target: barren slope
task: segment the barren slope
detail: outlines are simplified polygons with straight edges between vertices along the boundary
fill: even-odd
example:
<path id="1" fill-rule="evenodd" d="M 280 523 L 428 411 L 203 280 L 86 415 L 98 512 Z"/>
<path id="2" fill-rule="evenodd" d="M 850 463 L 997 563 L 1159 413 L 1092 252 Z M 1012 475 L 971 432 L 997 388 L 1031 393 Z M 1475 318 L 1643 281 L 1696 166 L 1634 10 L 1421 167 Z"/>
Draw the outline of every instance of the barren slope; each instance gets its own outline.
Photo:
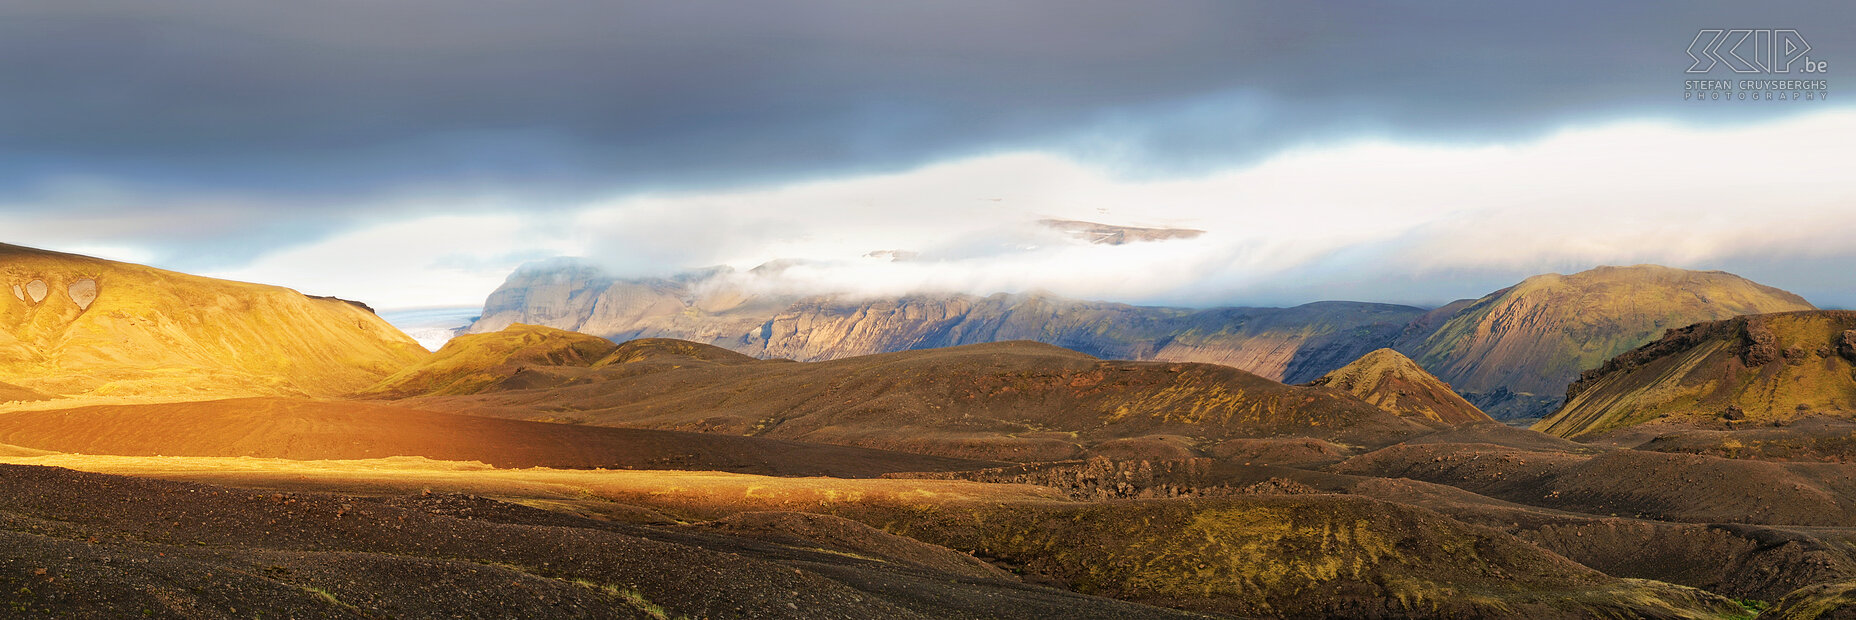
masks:
<path id="1" fill-rule="evenodd" d="M 996 463 L 759 438 L 638 429 L 579 426 L 441 414 L 381 404 L 273 398 L 254 398 L 217 401 L 88 407 L 74 409 L 0 413 L 0 444 L 60 452 L 138 456 L 234 456 L 304 460 L 351 459 L 415 456 L 452 461 L 476 461 L 500 467 L 699 469 L 789 475 L 871 476 L 894 471 L 932 471 L 992 466 Z"/>

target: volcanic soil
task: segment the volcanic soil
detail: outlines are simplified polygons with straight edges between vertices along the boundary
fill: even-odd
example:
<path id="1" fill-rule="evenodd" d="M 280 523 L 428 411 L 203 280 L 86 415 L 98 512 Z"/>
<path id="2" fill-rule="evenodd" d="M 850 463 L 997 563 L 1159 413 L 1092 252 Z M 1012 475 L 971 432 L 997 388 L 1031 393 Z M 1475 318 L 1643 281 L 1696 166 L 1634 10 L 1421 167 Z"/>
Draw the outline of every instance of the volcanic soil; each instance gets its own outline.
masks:
<path id="1" fill-rule="evenodd" d="M 139 456 L 238 456 L 314 460 L 417 456 L 446 461 L 476 461 L 499 467 L 694 469 L 775 475 L 863 477 L 898 471 L 938 471 L 995 466 L 994 462 L 761 438 L 654 430 L 570 425 L 452 415 L 376 403 L 263 397 L 214 401 L 106 406 L 0 413 L 0 444 L 70 453 Z"/>

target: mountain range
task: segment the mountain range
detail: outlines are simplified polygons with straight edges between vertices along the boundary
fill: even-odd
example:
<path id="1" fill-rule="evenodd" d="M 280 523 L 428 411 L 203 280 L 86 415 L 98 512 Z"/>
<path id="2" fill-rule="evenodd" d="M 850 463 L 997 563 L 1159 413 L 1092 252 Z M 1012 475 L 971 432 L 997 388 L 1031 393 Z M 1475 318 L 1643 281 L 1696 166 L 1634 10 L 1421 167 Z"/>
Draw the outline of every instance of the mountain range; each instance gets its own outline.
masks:
<path id="1" fill-rule="evenodd" d="M 596 335 L 524 323 L 458 337 L 427 353 L 357 302 L 10 246 L 1 256 L 0 480 L 0 608 L 16 615 L 119 616 L 965 618 L 1349 617 L 1660 618 L 1838 617 L 1856 602 L 1856 312 L 1797 310 L 1683 324 L 1582 372 L 1564 407 L 1533 431 L 1493 422 L 1421 361 L 1526 388 L 1506 366 L 1556 373 L 1689 316 L 1803 302 L 1726 274 L 1634 266 L 1543 278 L 1434 310 L 1333 302 L 1294 309 L 1166 309 L 1071 301 L 1044 295 L 867 300 L 764 296 L 716 272 L 654 282 L 662 296 L 582 271 L 498 294 L 563 318 L 583 312 L 685 329 L 807 319 L 829 327 L 717 341 Z M 1145 360 L 1118 360 L 1010 335 L 1144 351 Z M 1152 359 L 1191 337 L 1228 363 Z M 1293 385 L 1233 366 L 1241 358 L 1308 381 Z M 836 349 L 899 344 L 903 350 L 852 355 Z M 768 353 L 783 345 L 813 354 L 813 362 Z M 1295 316 L 1339 317 L 1318 330 Z"/>
<path id="2" fill-rule="evenodd" d="M 1034 340 L 1110 359 L 1200 362 L 1227 365 L 1288 384 L 1312 381 L 1379 348 L 1400 350 L 1491 415 L 1504 419 L 1542 417 L 1559 405 L 1564 386 L 1607 359 L 1661 336 L 1664 330 L 1738 315 L 1814 309 L 1804 298 L 1727 273 L 1691 271 L 1648 265 L 1598 268 L 1570 275 L 1544 274 L 1473 300 L 1463 300 L 1433 309 L 1378 303 L 1330 301 L 1285 308 L 1169 308 L 1074 300 L 1042 293 L 910 295 L 891 299 L 764 293 L 754 286 L 755 278 L 781 266 L 772 264 L 743 274 L 719 267 L 667 278 L 619 279 L 584 261 L 554 259 L 521 267 L 487 299 L 480 317 L 464 333 L 494 332 L 516 323 L 550 326 L 622 341 L 640 338 L 673 338 L 708 343 L 756 357 L 816 361 L 879 353 L 1011 340 Z"/>

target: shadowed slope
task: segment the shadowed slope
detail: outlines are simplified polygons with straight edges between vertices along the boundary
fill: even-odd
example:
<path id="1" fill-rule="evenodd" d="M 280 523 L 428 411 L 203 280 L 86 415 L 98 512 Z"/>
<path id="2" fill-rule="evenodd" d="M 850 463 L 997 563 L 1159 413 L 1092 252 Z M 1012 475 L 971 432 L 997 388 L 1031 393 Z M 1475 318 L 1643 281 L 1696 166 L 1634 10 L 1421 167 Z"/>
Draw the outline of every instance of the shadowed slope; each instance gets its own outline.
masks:
<path id="1" fill-rule="evenodd" d="M 1491 420 L 1488 416 L 1453 391 L 1449 386 L 1423 370 L 1403 355 L 1390 349 L 1379 349 L 1346 366 L 1329 373 L 1310 384 L 1345 390 L 1370 403 L 1402 416 L 1417 417 L 1450 424 L 1458 424 Z"/>
<path id="2" fill-rule="evenodd" d="M 0 293 L 0 380 L 44 393 L 109 397 L 175 398 L 265 394 L 340 395 L 360 389 L 426 355 L 421 347 L 360 304 L 329 298 L 312 298 L 284 288 L 205 278 L 124 263 L 0 244 L 0 289 L 11 289 Z"/>
<path id="3" fill-rule="evenodd" d="M 477 461 L 500 467 L 701 469 L 783 475 L 871 476 L 887 472 L 959 469 L 990 466 L 996 463 L 765 439 L 637 429 L 590 427 L 450 415 L 369 403 L 259 398 L 218 401 L 93 407 L 0 414 L 0 444 L 70 453 L 140 456 L 242 456 L 313 460 L 418 456 L 447 461 Z"/>

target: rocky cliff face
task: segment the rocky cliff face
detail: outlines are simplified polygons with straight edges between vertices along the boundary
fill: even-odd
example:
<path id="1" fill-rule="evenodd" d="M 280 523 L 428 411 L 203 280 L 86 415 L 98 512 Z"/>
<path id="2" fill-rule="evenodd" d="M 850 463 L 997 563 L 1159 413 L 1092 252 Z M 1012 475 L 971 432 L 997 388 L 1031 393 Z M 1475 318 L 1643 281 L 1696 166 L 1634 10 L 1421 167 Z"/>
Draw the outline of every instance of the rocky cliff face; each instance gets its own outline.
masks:
<path id="1" fill-rule="evenodd" d="M 340 395 L 365 387 L 426 355 L 418 344 L 359 304 L 332 298 L 313 298 L 285 288 L 212 279 L 81 256 L 0 244 L 0 328 L 0 380 L 43 395 L 165 399 L 263 394 Z"/>
<path id="2" fill-rule="evenodd" d="M 1323 302 L 1290 308 L 1223 308 L 1196 310 L 1073 300 L 1046 294 L 915 295 L 894 299 L 863 300 L 837 297 L 788 297 L 752 294 L 707 270 L 669 279 L 614 279 L 580 263 L 556 260 L 521 269 L 488 299 L 482 317 L 466 333 L 491 333 L 518 322 L 583 332 L 619 341 L 657 337 L 705 342 L 758 357 L 818 361 L 879 353 L 1013 340 L 1034 340 L 1110 359 L 1208 362 L 1236 367 L 1268 378 L 1295 383 L 1309 380 L 1393 341 L 1423 310 L 1406 306 L 1351 302 Z"/>
<path id="3" fill-rule="evenodd" d="M 743 341 L 774 315 L 789 306 L 797 298 L 758 296 L 724 285 L 717 276 L 727 273 L 726 268 L 689 272 L 672 278 L 622 279 L 610 277 L 596 267 L 570 259 L 555 259 L 523 266 L 488 298 L 480 318 L 465 330 L 466 334 L 494 333 L 518 323 L 582 332 L 618 341 L 655 337 L 664 337 L 718 344 L 741 351 Z"/>

